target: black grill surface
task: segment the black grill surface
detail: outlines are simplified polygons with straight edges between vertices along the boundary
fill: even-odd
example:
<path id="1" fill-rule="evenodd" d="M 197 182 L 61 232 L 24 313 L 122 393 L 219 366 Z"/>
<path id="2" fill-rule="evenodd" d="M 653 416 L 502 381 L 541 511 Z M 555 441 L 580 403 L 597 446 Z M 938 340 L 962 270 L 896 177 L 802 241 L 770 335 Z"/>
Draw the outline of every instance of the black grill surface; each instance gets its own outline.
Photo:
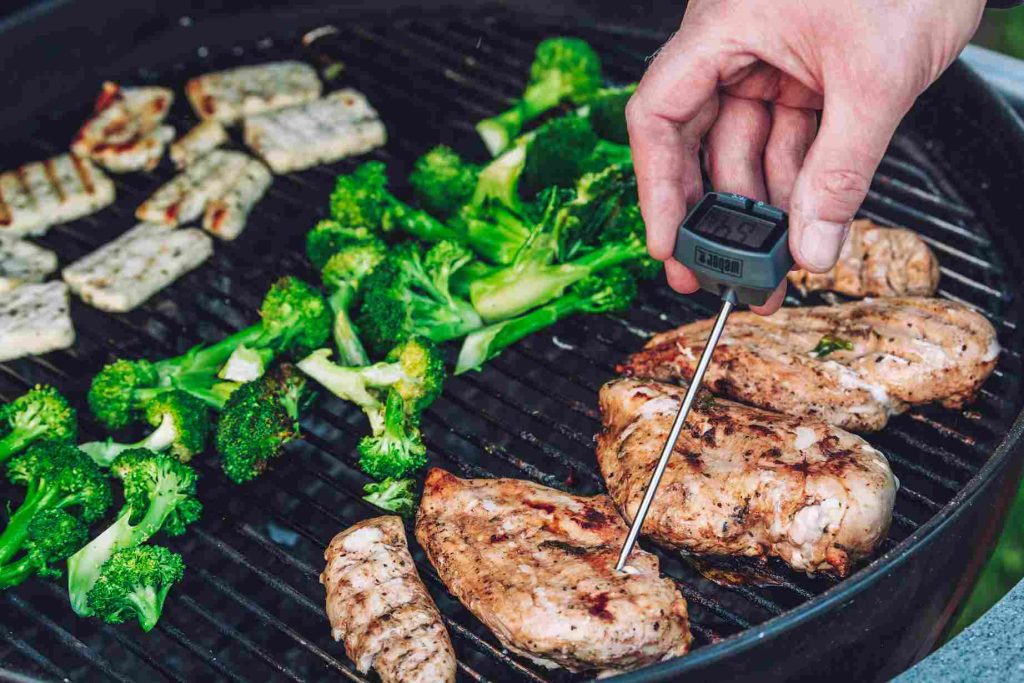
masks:
<path id="1" fill-rule="evenodd" d="M 213 456 L 196 458 L 207 514 L 186 536 L 168 542 L 187 559 L 186 579 L 172 593 L 159 626 L 146 636 L 133 625 L 114 627 L 72 616 L 63 584 L 34 580 L 0 596 L 0 668 L 45 679 L 300 681 L 332 676 L 364 681 L 330 636 L 318 577 L 324 548 L 335 532 L 379 512 L 359 498 L 366 478 L 356 467 L 355 443 L 366 430 L 362 414 L 335 400 L 323 399 L 305 423 L 309 435 L 256 484 L 239 488 L 226 482 Z M 432 463 L 464 476 L 513 476 L 588 495 L 602 491 L 591 440 L 599 425 L 595 394 L 620 360 L 651 333 L 714 314 L 715 301 L 701 296 L 678 298 L 661 284 L 649 287 L 625 318 L 576 317 L 518 344 L 479 373 L 452 379 L 423 422 Z M 929 144 L 902 129 L 879 170 L 862 214 L 884 223 L 907 225 L 922 233 L 942 262 L 941 296 L 980 308 L 994 323 L 1006 350 L 975 405 L 961 412 L 922 408 L 900 417 L 868 440 L 887 454 L 901 483 L 892 529 L 876 562 L 889 562 L 912 532 L 942 510 L 984 464 L 1021 407 L 1018 319 L 1009 294 L 1015 285 L 976 210 L 937 167 Z M 334 177 L 362 159 L 277 178 L 237 243 L 219 245 L 211 261 L 132 313 L 112 317 L 75 301 L 73 309 L 79 341 L 69 350 L 0 365 L 0 397 L 8 401 L 36 382 L 50 382 L 71 393 L 83 414 L 85 438 L 101 435 L 83 405 L 88 378 L 113 357 L 160 357 L 184 351 L 199 341 L 217 339 L 252 322 L 264 290 L 281 273 L 315 278 L 302 254 L 302 235 L 325 212 Z M 387 162 L 398 194 L 413 158 L 440 141 L 483 160 L 472 124 L 501 109 L 519 93 L 537 40 L 565 29 L 495 19 L 438 22 L 404 21 L 383 26 L 341 24 L 339 33 L 316 41 L 316 52 L 344 62 L 344 73 L 327 87 L 349 85 L 363 90 L 388 122 L 391 143 L 369 157 Z M 835 585 L 832 578 L 799 576 L 774 561 L 760 572 L 774 585 L 721 587 L 707 580 L 679 556 L 647 545 L 689 601 L 697 648 L 704 648 L 796 608 Z M 195 123 L 181 92 L 184 80 L 205 71 L 307 54 L 300 39 L 311 23 L 249 44 L 207 47 L 167 63 L 115 67 L 108 76 L 121 82 L 172 85 L 178 97 L 170 121 L 182 132 Z M 446 619 L 465 680 L 575 680 L 568 673 L 547 671 L 506 652 L 492 635 L 448 594 L 414 542 L 417 566 Z M 133 209 L 173 173 L 166 159 L 155 172 L 116 177 L 118 203 L 98 215 L 53 229 L 41 242 L 59 253 L 63 266 L 133 226 Z M 663 37 L 606 27 L 575 30 L 600 48 L 610 80 L 623 83 L 637 79 Z M 61 152 L 89 110 L 90 102 L 74 101 L 64 111 L 47 111 L 43 138 L 7 131 L 2 167 Z M 788 305 L 808 303 L 791 296 Z M 15 494 L 3 484 L 0 496 Z"/>

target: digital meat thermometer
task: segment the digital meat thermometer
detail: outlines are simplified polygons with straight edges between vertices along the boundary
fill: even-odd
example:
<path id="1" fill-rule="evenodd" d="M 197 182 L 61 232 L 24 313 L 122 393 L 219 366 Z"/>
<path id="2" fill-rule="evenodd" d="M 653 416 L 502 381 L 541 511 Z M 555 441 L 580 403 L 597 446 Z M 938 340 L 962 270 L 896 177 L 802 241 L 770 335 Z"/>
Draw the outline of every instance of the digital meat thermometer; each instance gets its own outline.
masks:
<path id="1" fill-rule="evenodd" d="M 794 263 L 788 247 L 788 219 L 786 213 L 775 207 L 735 194 L 709 192 L 690 212 L 679 227 L 674 258 L 694 272 L 702 289 L 721 296 L 722 305 L 638 510 L 616 564 L 617 571 L 623 569 L 634 546 L 659 484 L 722 333 L 729 314 L 736 305 L 763 305 L 784 278 Z"/>

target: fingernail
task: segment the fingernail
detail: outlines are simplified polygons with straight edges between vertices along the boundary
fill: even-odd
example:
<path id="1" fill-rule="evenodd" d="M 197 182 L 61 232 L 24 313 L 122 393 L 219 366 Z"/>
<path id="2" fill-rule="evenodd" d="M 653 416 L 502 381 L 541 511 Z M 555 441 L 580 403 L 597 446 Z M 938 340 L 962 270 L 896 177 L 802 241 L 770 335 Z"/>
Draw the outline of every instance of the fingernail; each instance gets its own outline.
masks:
<path id="1" fill-rule="evenodd" d="M 800 255 L 805 264 L 816 270 L 823 272 L 829 270 L 837 261 L 849 224 L 828 222 L 819 220 L 813 220 L 804 225 L 799 246 Z"/>

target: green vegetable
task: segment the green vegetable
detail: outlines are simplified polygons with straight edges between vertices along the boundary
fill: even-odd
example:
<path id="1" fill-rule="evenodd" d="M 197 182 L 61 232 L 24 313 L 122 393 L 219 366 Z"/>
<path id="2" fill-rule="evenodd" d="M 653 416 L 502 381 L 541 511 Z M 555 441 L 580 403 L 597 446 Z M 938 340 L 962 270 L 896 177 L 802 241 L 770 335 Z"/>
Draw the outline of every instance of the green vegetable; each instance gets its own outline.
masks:
<path id="1" fill-rule="evenodd" d="M 322 270 L 329 258 L 345 247 L 354 243 L 364 242 L 377 238 L 376 232 L 365 226 L 357 226 L 351 227 L 333 219 L 326 219 L 319 221 L 306 235 L 306 253 L 313 266 L 318 270 Z"/>
<path id="2" fill-rule="evenodd" d="M 240 344 L 217 373 L 217 377 L 227 382 L 240 383 L 250 382 L 263 375 L 268 364 L 273 360 L 274 354 L 273 350 L 268 348 L 254 349 L 249 347 L 244 344 Z"/>
<path id="3" fill-rule="evenodd" d="M 489 261 L 500 264 L 507 264 L 512 262 L 518 252 L 529 238 L 531 230 L 528 220 L 519 213 L 498 202 L 489 200 L 479 204 L 468 204 L 461 208 L 451 223 L 462 235 L 463 241 L 478 254 Z"/>
<path id="4" fill-rule="evenodd" d="M 0 590 L 17 585 L 33 575 L 50 578 L 55 578 L 61 575 L 60 569 L 52 565 L 65 559 L 84 545 L 88 539 L 88 526 L 82 520 L 63 509 L 51 508 L 37 513 L 29 523 L 27 535 L 23 548 L 24 552 L 21 557 L 0 568 Z"/>
<path id="5" fill-rule="evenodd" d="M 372 504 L 383 509 L 388 510 L 407 518 L 413 517 L 415 510 L 414 480 L 410 478 L 404 479 L 387 478 L 383 481 L 370 483 L 364 486 L 365 495 L 363 499 Z"/>
<path id="6" fill-rule="evenodd" d="M 850 341 L 846 340 L 826 334 L 820 340 L 816 346 L 812 351 L 817 357 L 821 358 L 825 357 L 834 352 L 841 350 L 852 351 L 855 345 Z"/>
<path id="7" fill-rule="evenodd" d="M 358 444 L 359 460 L 360 468 L 374 478 L 381 479 L 402 477 L 422 467 L 427 462 L 426 449 L 417 426 L 417 418 L 408 414 L 408 406 L 396 389 L 387 392 L 383 414 L 383 428 L 377 433 L 363 437 Z"/>
<path id="8" fill-rule="evenodd" d="M 626 105 L 636 89 L 636 83 L 624 87 L 610 88 L 602 88 L 598 90 L 585 100 L 581 113 L 588 118 L 595 132 L 601 138 L 620 145 L 628 145 L 629 141 L 625 115 Z"/>
<path id="9" fill-rule="evenodd" d="M 0 463 L 4 462 L 36 441 L 44 440 L 73 442 L 76 438 L 78 433 L 76 412 L 57 390 L 50 386 L 38 385 L 23 395 L 0 408 L 0 423 L 6 431 L 0 439 Z"/>
<path id="10" fill-rule="evenodd" d="M 350 317 L 350 313 L 362 280 L 386 257 L 387 249 L 383 242 L 377 239 L 345 245 L 327 261 L 322 270 L 322 276 L 325 287 L 329 290 L 328 302 L 334 315 L 333 330 L 333 337 L 343 363 L 347 365 L 365 365 L 369 363 L 369 359 Z"/>
<path id="11" fill-rule="evenodd" d="M 149 403 L 161 395 L 179 389 L 197 398 L 219 411 L 238 384 L 220 381 L 218 373 L 240 345 L 258 351 L 269 350 L 274 357 L 281 354 L 300 357 L 321 346 L 331 333 L 332 317 L 326 301 L 317 289 L 293 276 L 277 280 L 265 296 L 260 309 L 261 321 L 219 342 L 206 346 L 198 346 L 180 356 L 155 362 L 119 360 L 105 367 L 93 380 L 88 397 L 89 405 L 100 422 L 112 429 L 124 427 L 141 417 Z"/>
<path id="12" fill-rule="evenodd" d="M 585 41 L 575 38 L 557 37 L 542 41 L 537 47 L 531 68 L 529 82 L 521 98 L 508 110 L 495 117 L 478 122 L 476 128 L 491 154 L 497 155 L 507 148 L 522 129 L 524 124 L 567 99 L 583 100 L 601 87 L 602 76 L 599 57 Z"/>
<path id="13" fill-rule="evenodd" d="M 454 214 L 473 197 L 480 168 L 465 161 L 449 147 L 441 145 L 430 150 L 415 162 L 409 181 L 422 206 L 434 214 L 446 218 Z"/>
<path id="14" fill-rule="evenodd" d="M 72 608 L 79 616 L 89 616 L 93 613 L 88 596 L 102 573 L 103 566 L 117 551 L 141 545 L 160 530 L 170 535 L 179 535 L 201 515 L 202 507 L 195 494 L 196 475 L 191 467 L 166 454 L 137 449 L 124 452 L 112 464 L 111 473 L 123 482 L 125 502 L 115 522 L 80 550 L 70 557 L 68 563 L 68 588 Z"/>
<path id="15" fill-rule="evenodd" d="M 517 317 L 499 322 L 472 333 L 464 340 L 457 363 L 455 374 L 459 374 L 482 367 L 483 363 L 501 353 L 504 349 L 523 338 L 575 313 L 601 313 L 626 309 L 635 297 L 636 287 L 634 277 L 623 268 L 613 268 L 598 275 L 587 277 L 573 286 L 569 293 L 543 306 Z"/>
<path id="16" fill-rule="evenodd" d="M 166 597 L 172 586 L 183 578 L 184 564 L 180 556 L 161 546 L 141 545 L 117 550 L 100 568 L 99 575 L 87 596 L 88 612 L 109 623 L 121 623 L 134 617 L 144 632 L 149 632 L 156 624 L 161 614 Z"/>
<path id="17" fill-rule="evenodd" d="M 158 396 L 146 405 L 145 412 L 146 423 L 156 428 L 143 439 L 134 443 L 118 443 L 111 439 L 83 444 L 79 447 L 101 467 L 109 467 L 122 452 L 134 449 L 146 449 L 157 452 L 166 451 L 185 463 L 204 449 L 210 427 L 210 411 L 203 402 L 184 392 L 175 390 Z"/>

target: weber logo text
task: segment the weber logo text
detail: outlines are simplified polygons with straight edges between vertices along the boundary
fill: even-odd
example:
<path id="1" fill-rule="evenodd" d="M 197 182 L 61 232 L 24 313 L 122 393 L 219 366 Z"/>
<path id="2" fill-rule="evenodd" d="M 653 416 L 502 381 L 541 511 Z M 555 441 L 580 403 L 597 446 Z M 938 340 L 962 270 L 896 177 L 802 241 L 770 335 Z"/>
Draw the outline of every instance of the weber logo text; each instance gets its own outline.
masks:
<path id="1" fill-rule="evenodd" d="M 700 247 L 695 247 L 695 255 L 697 264 L 706 268 L 728 275 L 736 277 L 742 277 L 743 261 L 739 259 L 731 258 L 715 252 L 704 249 Z"/>

